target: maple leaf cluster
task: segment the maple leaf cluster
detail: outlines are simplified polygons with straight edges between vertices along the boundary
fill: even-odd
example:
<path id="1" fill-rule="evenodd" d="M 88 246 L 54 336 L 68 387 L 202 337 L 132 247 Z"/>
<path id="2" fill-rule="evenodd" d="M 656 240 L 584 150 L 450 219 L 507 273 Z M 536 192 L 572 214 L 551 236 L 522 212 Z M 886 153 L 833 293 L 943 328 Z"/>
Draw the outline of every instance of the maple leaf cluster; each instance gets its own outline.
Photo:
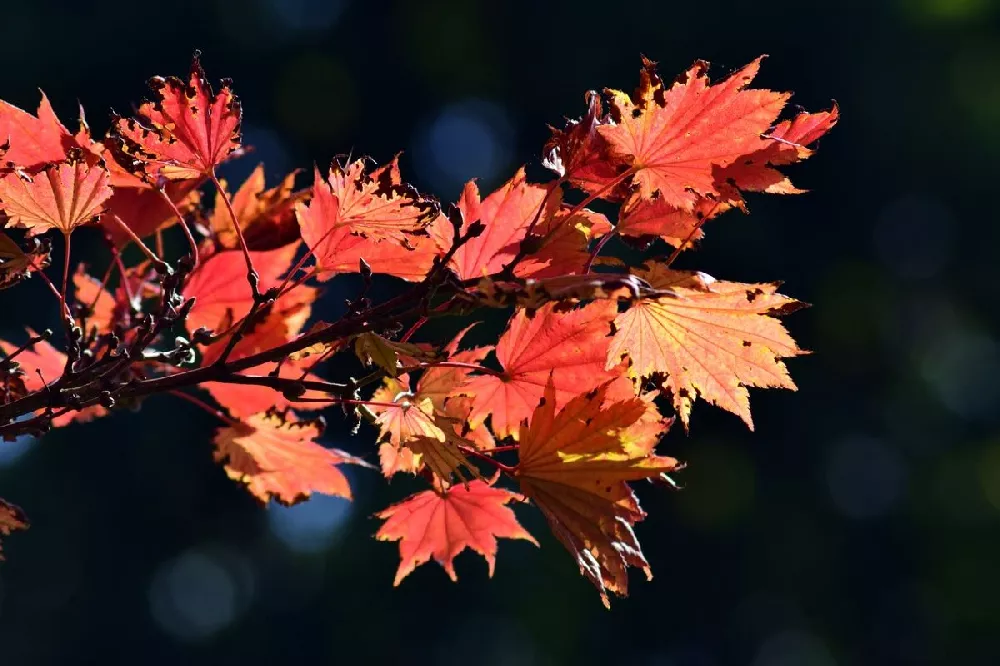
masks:
<path id="1" fill-rule="evenodd" d="M 421 477 L 429 488 L 379 512 L 378 540 L 398 541 L 401 561 L 395 583 L 432 558 L 455 580 L 454 557 L 467 548 L 483 555 L 493 573 L 498 537 L 539 543 L 520 525 L 514 511 L 535 507 L 607 604 L 610 594 L 627 594 L 629 566 L 652 575 L 633 528 L 646 516 L 630 483 L 645 480 L 669 484 L 680 462 L 655 450 L 677 417 L 688 428 L 697 398 L 736 414 L 752 428 L 747 387 L 795 388 L 782 359 L 803 353 L 777 318 L 802 306 L 769 283 L 740 284 L 673 268 L 674 260 L 704 237 L 706 223 L 731 209 L 747 211 L 746 192 L 800 193 L 778 168 L 810 157 L 814 143 L 838 121 L 838 109 L 779 119 L 790 95 L 751 87 L 761 59 L 712 84 L 702 61 L 668 84 L 645 58 L 636 92 L 587 93 L 585 115 L 553 130 L 541 157 L 552 178 L 533 183 L 523 167 L 495 191 L 484 193 L 470 180 L 457 202 L 444 205 L 403 181 L 397 158 L 380 166 L 366 159 L 338 159 L 303 189 L 299 171 L 268 187 L 262 164 L 235 190 L 216 175 L 218 165 L 243 154 L 240 104 L 228 81 L 213 89 L 196 58 L 187 78 L 153 78 L 152 97 L 129 118 L 114 116 L 106 136 L 95 139 L 82 114 L 75 133 L 60 123 L 44 95 L 36 115 L 0 102 L 0 133 L 8 136 L 0 172 L 2 225 L 25 231 L 0 234 L 0 289 L 37 277 L 51 292 L 65 330 L 34 332 L 21 345 L 0 340 L 0 441 L 96 418 L 157 395 L 173 396 L 214 414 L 221 422 L 211 441 L 224 472 L 260 501 L 293 504 L 315 493 L 351 497 L 344 464 Z M 321 411 L 338 409 L 374 435 L 374 445 L 351 453 L 326 446 Z M 362 285 L 342 316 L 326 323 L 312 309 L 325 283 L 343 274 L 360 275 Z M 103 271 L 72 263 L 70 238 L 77 232 L 102 236 L 109 256 Z M 466 340 L 486 308 L 512 313 L 496 344 L 476 346 Z M 422 339 L 427 321 L 461 316 L 468 325 L 446 343 Z M 375 273 L 399 279 L 399 295 L 376 304 L 369 293 Z M 54 228 L 65 242 L 61 282 L 47 274 L 53 245 L 43 236 Z M 26 527 L 23 511 L 0 501 L 0 535 Z M 642 251 L 642 262 L 632 266 L 612 253 L 615 237 Z M 181 232 L 187 245 L 180 257 L 166 257 L 164 236 Z M 354 377 L 340 383 L 323 378 L 331 369 L 354 366 Z M 138 248 L 139 262 L 122 259 L 127 246 Z"/>

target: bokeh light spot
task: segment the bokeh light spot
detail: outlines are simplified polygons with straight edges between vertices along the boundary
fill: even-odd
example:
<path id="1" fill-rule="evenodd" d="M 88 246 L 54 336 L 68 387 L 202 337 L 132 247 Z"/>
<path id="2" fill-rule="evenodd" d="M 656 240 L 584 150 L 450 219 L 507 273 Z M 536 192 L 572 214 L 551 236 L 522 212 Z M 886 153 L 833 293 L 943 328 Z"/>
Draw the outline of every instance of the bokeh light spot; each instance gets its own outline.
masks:
<path id="1" fill-rule="evenodd" d="M 162 631 L 178 641 L 191 642 L 207 638 L 232 624 L 246 608 L 253 596 L 253 578 L 249 563 L 235 552 L 199 550 L 192 549 L 167 562 L 162 563 L 154 575 L 149 591 L 150 610 L 156 623 Z"/>
<path id="2" fill-rule="evenodd" d="M 505 112 L 493 103 L 471 99 L 450 105 L 440 110 L 434 118 L 420 129 L 414 142 L 414 155 L 418 172 L 436 191 L 456 194 L 465 182 L 473 178 L 479 179 L 482 188 L 496 183 L 511 160 L 510 146 L 513 140 L 513 130 Z"/>
<path id="3" fill-rule="evenodd" d="M 947 408 L 956 414 L 970 420 L 993 420 L 998 416 L 997 407 L 1000 402 L 1000 382 L 996 381 L 1000 373 L 1000 351 L 995 340 L 984 333 L 953 322 L 939 328 L 938 334 L 931 339 L 920 363 L 921 374 Z"/>
<path id="4" fill-rule="evenodd" d="M 291 550 L 301 553 L 313 553 L 325 550 L 333 544 L 345 523 L 349 519 L 353 505 L 347 499 L 322 495 L 314 495 L 308 500 L 288 508 L 273 502 L 268 510 L 268 521 L 271 532 Z"/>
<path id="5" fill-rule="evenodd" d="M 0 442 L 0 468 L 10 467 L 16 464 L 33 446 L 37 441 L 36 437 L 28 435 L 24 435 L 15 438 L 13 441 L 6 441 Z"/>

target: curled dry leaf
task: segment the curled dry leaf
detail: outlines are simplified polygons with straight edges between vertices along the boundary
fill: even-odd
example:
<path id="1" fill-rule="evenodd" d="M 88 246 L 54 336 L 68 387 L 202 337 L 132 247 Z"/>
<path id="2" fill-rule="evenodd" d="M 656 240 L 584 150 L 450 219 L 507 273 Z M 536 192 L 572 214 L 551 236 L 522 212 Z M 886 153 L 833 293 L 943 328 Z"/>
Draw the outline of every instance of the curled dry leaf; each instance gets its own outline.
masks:
<path id="1" fill-rule="evenodd" d="M 676 459 L 654 455 L 651 450 L 625 445 L 636 426 L 647 412 L 647 403 L 639 398 L 606 404 L 608 384 L 586 394 L 575 397 L 557 410 L 555 385 L 551 380 L 546 386 L 543 398 L 520 433 L 519 462 L 516 473 L 522 492 L 540 508 L 555 535 L 576 559 L 582 573 L 598 588 L 605 605 L 609 605 L 608 592 L 626 596 L 628 583 L 627 566 L 641 567 L 650 578 L 651 572 L 631 527 L 645 516 L 626 481 L 656 478 L 677 468 Z"/>
<path id="2" fill-rule="evenodd" d="M 597 129 L 612 122 L 604 113 L 602 101 L 596 93 L 590 92 L 586 95 L 587 113 L 580 119 L 568 121 L 564 130 L 552 129 L 552 134 L 543 151 L 543 165 L 565 178 L 574 186 L 591 194 L 601 193 L 601 198 L 618 201 L 626 190 L 624 185 L 616 187 L 612 185 L 622 171 L 608 153 L 608 143 Z"/>
<path id="3" fill-rule="evenodd" d="M 116 118 L 107 141 L 117 159 L 125 169 L 150 182 L 156 182 L 163 178 L 170 180 L 185 180 L 211 176 L 215 168 L 240 147 L 241 106 L 228 81 L 223 81 L 217 94 L 212 90 L 196 53 L 186 82 L 176 77 L 155 77 L 149 81 L 155 100 L 141 104 L 136 118 Z"/>
<path id="4" fill-rule="evenodd" d="M 0 536 L 8 536 L 14 531 L 27 529 L 29 524 L 23 511 L 18 507 L 0 498 Z M 0 561 L 4 560 L 2 548 L 2 543 L 0 543 Z"/>
<path id="5" fill-rule="evenodd" d="M 5 289 L 15 285 L 27 278 L 34 272 L 43 269 L 49 265 L 50 253 L 49 245 L 37 239 L 33 241 L 33 246 L 27 250 L 24 249 L 6 234 L 0 233 L 0 289 Z"/>

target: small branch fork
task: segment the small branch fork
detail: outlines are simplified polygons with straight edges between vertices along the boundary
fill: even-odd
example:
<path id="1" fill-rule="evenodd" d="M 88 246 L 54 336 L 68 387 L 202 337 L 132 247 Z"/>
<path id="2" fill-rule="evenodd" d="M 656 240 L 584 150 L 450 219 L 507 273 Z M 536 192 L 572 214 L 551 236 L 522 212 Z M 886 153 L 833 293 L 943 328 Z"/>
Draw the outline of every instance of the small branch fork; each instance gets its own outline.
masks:
<path id="1" fill-rule="evenodd" d="M 263 375 L 249 374 L 255 368 L 270 363 L 283 363 L 289 355 L 317 344 L 326 344 L 374 331 L 405 330 L 407 340 L 430 318 L 468 312 L 467 286 L 447 269 L 459 248 L 486 229 L 481 221 L 466 225 L 458 208 L 452 206 L 446 214 L 453 227 L 453 241 L 448 252 L 438 258 L 424 279 L 392 299 L 373 306 L 363 296 L 337 321 L 311 330 L 286 343 L 239 358 L 232 353 L 256 320 L 281 296 L 316 276 L 316 265 L 297 278 L 309 255 L 299 261 L 281 284 L 263 292 L 232 201 L 213 172 L 208 176 L 219 193 L 232 221 L 247 267 L 247 279 L 255 299 L 249 313 L 230 327 L 223 352 L 214 363 L 189 370 L 178 367 L 192 348 L 189 342 L 166 351 L 150 350 L 167 332 L 184 321 L 194 301 L 184 299 L 182 292 L 187 279 L 199 262 L 197 246 L 176 205 L 161 189 L 188 235 L 192 256 L 171 267 L 162 257 L 159 243 L 154 252 L 119 218 L 112 216 L 112 221 L 138 246 L 155 270 L 158 302 L 142 312 L 133 297 L 130 327 L 87 340 L 72 321 L 67 361 L 63 375 L 40 390 L 0 404 L 0 439 L 24 432 L 44 432 L 57 415 L 99 404 L 111 408 L 118 402 L 131 402 L 153 394 L 168 393 L 192 402 L 197 399 L 183 391 L 207 382 L 270 387 L 292 402 L 322 402 L 332 404 L 380 406 L 376 403 L 359 399 L 358 390 L 385 377 L 384 369 L 344 384 L 313 379 L 306 373 L 299 377 L 282 377 L 278 371 Z M 444 360 L 420 363 L 404 370 L 424 370 L 435 367 L 464 369 L 485 374 L 499 375 L 498 371 L 476 364 Z M 570 217 L 632 175 L 628 170 L 568 210 Z M 535 228 L 564 179 L 553 182 L 528 231 Z M 462 449 L 466 454 L 508 473 L 513 470 L 486 453 Z M 531 252 L 529 244 L 522 244 L 515 256 L 498 275 L 512 274 L 518 263 Z M 117 252 L 112 251 L 124 285 L 129 288 L 127 273 Z M 64 292 L 51 285 L 66 312 Z M 9 367 L 12 359 L 0 360 L 0 370 Z M 304 396 L 307 390 L 327 397 Z M 24 348 L 45 337 L 31 340 Z M 514 449 L 502 446 L 496 452 Z M 195 343 L 205 336 L 194 335 Z"/>
<path id="2" fill-rule="evenodd" d="M 179 263 L 175 271 L 147 246 L 140 247 L 156 267 L 166 267 L 156 279 L 160 284 L 158 303 L 147 312 L 136 312 L 124 339 L 110 333 L 94 353 L 82 349 L 77 335 L 70 343 L 65 373 L 45 388 L 0 405 L 0 439 L 24 432 L 41 432 L 50 427 L 52 418 L 62 413 L 98 404 L 108 406 L 158 393 L 173 393 L 207 382 L 268 386 L 294 401 L 306 391 L 322 392 L 332 396 L 319 401 L 348 404 L 374 404 L 355 398 L 358 388 L 382 379 L 382 370 L 348 384 L 267 375 L 261 376 L 243 373 L 264 364 L 283 361 L 291 354 L 311 346 L 350 338 L 366 332 L 391 329 L 466 306 L 452 297 L 464 288 L 454 281 L 446 267 L 460 246 L 483 231 L 479 223 L 462 232 L 460 215 L 451 214 L 456 236 L 452 247 L 432 268 L 425 279 L 397 297 L 375 306 L 352 310 L 338 321 L 303 334 L 290 342 L 241 358 L 231 359 L 233 350 L 260 312 L 273 303 L 280 290 L 276 288 L 261 294 L 252 276 L 256 276 L 248 253 L 248 279 L 255 290 L 255 303 L 250 312 L 237 324 L 220 359 L 211 365 L 148 377 L 144 368 L 159 367 L 172 358 L 172 352 L 146 352 L 163 334 L 185 319 L 194 301 L 185 301 L 181 292 L 195 261 Z M 444 306 L 431 311 L 431 304 L 444 293 Z M 231 202 L 226 204 L 238 229 Z M 0 361 L 0 368 L 10 365 L 10 359 Z M 474 366 L 483 373 L 491 370 Z"/>

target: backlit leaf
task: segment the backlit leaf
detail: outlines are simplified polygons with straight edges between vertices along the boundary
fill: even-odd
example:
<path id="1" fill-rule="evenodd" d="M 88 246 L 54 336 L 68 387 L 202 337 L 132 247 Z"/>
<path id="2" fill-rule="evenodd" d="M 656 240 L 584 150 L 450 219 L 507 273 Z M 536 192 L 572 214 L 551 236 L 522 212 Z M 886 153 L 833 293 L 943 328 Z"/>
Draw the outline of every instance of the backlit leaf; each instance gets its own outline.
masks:
<path id="1" fill-rule="evenodd" d="M 118 159 L 126 169 L 155 182 L 161 177 L 170 180 L 184 180 L 210 176 L 215 168 L 240 147 L 241 106 L 228 81 L 223 81 L 218 94 L 213 91 L 196 54 L 186 81 L 176 77 L 155 77 L 149 81 L 156 99 L 141 105 L 135 118 L 116 118 L 108 140 Z"/>
<path id="2" fill-rule="evenodd" d="M 216 460 L 225 464 L 225 469 L 230 478 L 245 484 L 250 492 L 263 503 L 273 499 L 288 506 L 308 498 L 314 492 L 348 498 L 352 495 L 347 479 L 338 466 L 347 463 L 368 466 L 362 461 L 342 451 L 326 448 L 315 442 L 323 430 L 319 421 L 299 421 L 289 413 L 272 411 L 251 416 L 244 423 L 219 429 L 214 439 Z"/>
<path id="3" fill-rule="evenodd" d="M 523 310 L 516 313 L 495 348 L 497 358 L 504 370 L 498 375 L 486 374 L 472 377 L 466 386 L 459 390 L 475 397 L 470 419 L 475 428 L 491 415 L 493 431 L 499 437 L 512 436 L 516 438 L 522 421 L 530 416 L 543 395 L 551 374 L 557 403 L 561 405 L 572 396 L 589 390 L 616 376 L 615 372 L 605 369 L 611 324 L 617 310 L 615 302 L 599 301 L 568 312 L 558 311 L 555 304 L 545 305 L 530 317 Z"/>
<path id="4" fill-rule="evenodd" d="M 715 169 L 729 166 L 744 156 L 766 148 L 772 140 L 761 138 L 781 112 L 790 95 L 765 90 L 745 89 L 758 73 L 761 57 L 721 82 L 711 86 L 706 75 L 708 63 L 698 61 L 668 89 L 656 73 L 654 63 L 645 60 L 639 88 L 632 97 L 617 91 L 610 91 L 614 124 L 600 126 L 598 130 L 610 145 L 610 151 L 635 170 L 634 180 L 642 197 L 649 198 L 655 194 L 671 206 L 690 211 L 701 197 L 720 197 L 721 193 Z"/>
<path id="5" fill-rule="evenodd" d="M 415 494 L 377 514 L 385 523 L 375 535 L 381 541 L 400 541 L 400 564 L 393 584 L 398 586 L 416 567 L 434 558 L 454 582 L 458 579 L 453 562 L 455 557 L 468 547 L 486 558 L 490 577 L 494 571 L 498 537 L 527 540 L 537 545 L 536 541 L 517 521 L 513 511 L 505 505 L 518 497 L 515 493 L 492 487 L 484 481 L 474 480 L 467 485 L 459 484 L 440 491 L 430 490 Z"/>
<path id="6" fill-rule="evenodd" d="M 8 218 L 7 225 L 26 228 L 30 236 L 54 229 L 69 235 L 76 227 L 92 222 L 102 211 L 105 203 L 112 193 L 107 169 L 101 164 L 89 165 L 78 154 L 65 161 L 47 165 L 34 175 L 19 171 L 13 171 L 0 177 L 0 207 Z"/>
<path id="7" fill-rule="evenodd" d="M 655 287 L 673 290 L 674 296 L 635 303 L 615 320 L 617 331 L 609 349 L 608 367 L 616 366 L 626 356 L 631 362 L 629 372 L 636 377 L 647 377 L 655 373 L 665 373 L 664 387 L 671 392 L 676 410 L 684 423 L 688 424 L 692 405 L 698 396 L 741 417 L 752 430 L 753 426 L 749 404 L 748 386 L 795 389 L 781 358 L 803 353 L 775 316 L 799 309 L 801 303 L 777 293 L 777 284 L 749 284 L 717 281 L 705 274 L 667 269 L 659 264 L 638 273 Z"/>
<path id="8" fill-rule="evenodd" d="M 576 559 L 582 573 L 598 588 L 605 605 L 609 605 L 608 592 L 626 596 L 628 583 L 627 566 L 641 567 L 650 578 L 651 572 L 632 529 L 634 524 L 645 517 L 627 481 L 656 478 L 677 468 L 677 460 L 625 445 L 632 427 L 644 417 L 648 404 L 639 398 L 606 404 L 607 385 L 569 400 L 561 410 L 556 408 L 556 387 L 549 381 L 542 400 L 520 432 L 519 462 L 516 473 L 522 492 L 540 508 L 555 535 Z"/>

